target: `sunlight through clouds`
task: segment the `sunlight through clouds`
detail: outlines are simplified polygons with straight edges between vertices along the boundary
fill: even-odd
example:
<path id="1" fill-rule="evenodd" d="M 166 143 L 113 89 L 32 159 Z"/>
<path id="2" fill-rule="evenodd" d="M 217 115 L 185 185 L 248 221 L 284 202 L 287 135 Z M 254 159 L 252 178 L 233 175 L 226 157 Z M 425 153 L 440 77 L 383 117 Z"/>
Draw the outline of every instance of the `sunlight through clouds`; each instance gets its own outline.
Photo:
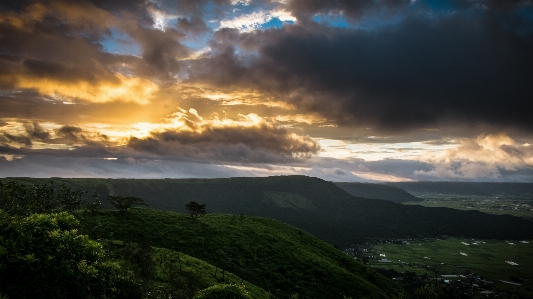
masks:
<path id="1" fill-rule="evenodd" d="M 430 171 L 418 171 L 414 174 L 421 177 L 431 177 L 469 179 L 481 177 L 494 178 L 501 176 L 500 170 L 514 171 L 524 165 L 533 166 L 533 149 L 529 143 L 522 143 L 518 142 L 506 135 L 502 134 L 496 135 L 481 135 L 476 138 L 461 140 L 460 145 L 440 153 L 425 153 L 422 158 L 434 165 L 434 169 Z"/>
<path id="2" fill-rule="evenodd" d="M 136 167 L 135 161 L 151 161 L 155 164 L 178 160 L 215 165 L 227 174 L 306 174 L 336 180 L 366 181 L 449 180 L 531 181 L 533 177 L 533 123 L 529 107 L 533 94 L 531 72 L 533 68 L 531 0 L 499 1 L 482 0 L 453 2 L 393 1 L 262 0 L 196 1 L 155 0 L 100 1 L 32 0 L 0 5 L 0 160 L 3 165 L 24 165 L 29 170 L 44 157 L 68 158 L 69 164 L 96 159 L 101 163 L 114 161 Z M 142 174 L 142 167 L 131 173 Z M 87 175 L 99 172 L 94 167 Z"/>
<path id="3" fill-rule="evenodd" d="M 156 84 L 143 78 L 134 78 L 125 76 L 116 72 L 113 76 L 114 81 L 107 81 L 103 80 L 95 83 L 89 82 L 63 82 L 56 79 L 27 76 L 17 76 L 15 81 L 18 88 L 29 89 L 34 89 L 44 95 L 60 95 L 70 101 L 74 101 L 79 100 L 97 103 L 103 103 L 112 101 L 133 102 L 145 105 L 149 103 L 151 96 L 160 89 Z"/>
<path id="4" fill-rule="evenodd" d="M 222 20 L 220 23 L 220 28 L 232 28 L 237 29 L 242 32 L 250 32 L 254 30 L 258 29 L 264 24 L 275 18 L 283 22 L 296 22 L 296 18 L 291 15 L 291 13 L 283 10 L 277 10 L 273 11 L 258 11 L 248 14 L 239 16 L 232 19 Z"/>

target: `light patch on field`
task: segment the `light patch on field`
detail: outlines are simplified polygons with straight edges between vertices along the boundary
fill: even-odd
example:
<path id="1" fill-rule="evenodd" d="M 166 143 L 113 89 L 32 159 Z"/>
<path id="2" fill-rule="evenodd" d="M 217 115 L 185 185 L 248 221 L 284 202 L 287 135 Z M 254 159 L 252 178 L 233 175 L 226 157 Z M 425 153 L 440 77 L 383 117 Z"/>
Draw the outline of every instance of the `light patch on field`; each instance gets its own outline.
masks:
<path id="1" fill-rule="evenodd" d="M 518 264 L 514 262 L 510 261 L 504 261 L 507 263 L 514 266 L 517 266 Z"/>
<path id="2" fill-rule="evenodd" d="M 263 202 L 272 203 L 279 207 L 288 208 L 302 209 L 306 210 L 315 209 L 315 207 L 312 202 L 312 201 L 308 199 L 304 196 L 300 194 L 282 192 L 264 191 L 263 194 Z"/>
<path id="3" fill-rule="evenodd" d="M 467 256 L 469 255 L 463 252 L 461 252 L 459 253 L 463 256 Z"/>

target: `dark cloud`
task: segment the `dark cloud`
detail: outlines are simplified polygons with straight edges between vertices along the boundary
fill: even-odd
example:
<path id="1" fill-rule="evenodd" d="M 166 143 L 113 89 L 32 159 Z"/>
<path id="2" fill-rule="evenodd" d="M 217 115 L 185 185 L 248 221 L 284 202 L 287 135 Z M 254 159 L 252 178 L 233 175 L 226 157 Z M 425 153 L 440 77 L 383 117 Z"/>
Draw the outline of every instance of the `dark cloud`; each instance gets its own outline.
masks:
<path id="1" fill-rule="evenodd" d="M 23 69 L 32 76 L 40 78 L 53 78 L 62 82 L 74 82 L 83 81 L 92 84 L 97 84 L 99 80 L 104 80 L 112 84 L 120 84 L 119 80 L 109 72 L 103 72 L 94 68 L 96 66 L 77 65 L 73 65 L 70 63 L 29 59 L 25 59 L 23 62 Z"/>
<path id="2" fill-rule="evenodd" d="M 56 130 L 56 134 L 57 138 L 53 140 L 55 143 L 72 144 L 76 144 L 80 143 L 82 144 L 77 146 L 81 148 L 86 147 L 105 147 L 109 139 L 107 136 L 98 132 L 91 132 L 83 129 L 79 127 L 66 125 Z"/>
<path id="3" fill-rule="evenodd" d="M 106 158 L 111 156 L 121 158 L 141 158 L 146 157 L 219 163 L 224 162 L 273 163 L 296 163 L 304 161 L 321 149 L 318 143 L 309 137 L 296 136 L 281 128 L 276 128 L 266 124 L 250 127 L 231 126 L 227 127 L 216 127 L 208 125 L 198 126 L 191 122 L 190 127 L 193 131 L 173 131 L 153 132 L 149 137 L 143 138 L 130 137 L 125 146 L 110 142 L 108 137 L 97 132 L 88 131 L 76 126 L 66 125 L 54 130 L 53 139 L 38 123 L 24 124 L 28 135 L 16 135 L 5 133 L 1 137 L 0 141 L 24 145 L 28 148 L 32 146 L 32 139 L 37 139 L 48 144 L 56 144 L 63 145 L 63 149 L 36 149 L 16 148 L 5 145 L 0 150 L 0 154 L 21 155 L 39 155 L 87 158 L 94 157 Z"/>
<path id="4" fill-rule="evenodd" d="M 399 11 L 407 12 L 404 10 L 410 7 L 424 11 L 427 13 L 433 13 L 432 7 L 436 6 L 443 10 L 455 11 L 466 10 L 474 8 L 489 10 L 511 10 L 523 7 L 531 4 L 531 0 L 462 0 L 440 1 L 429 1 L 419 0 L 414 2 L 410 0 L 320 0 L 309 1 L 307 0 L 289 0 L 284 6 L 300 21 L 309 24 L 311 18 L 318 14 L 323 15 L 341 16 L 346 18 L 350 21 L 356 21 L 366 17 L 373 17 L 378 16 L 382 18 L 389 16 L 394 16 Z"/>
<path id="5" fill-rule="evenodd" d="M 168 131 L 157 133 L 152 133 L 152 137 L 142 138 L 131 138 L 128 143 L 128 147 L 137 151 L 163 156 L 180 157 L 197 160 L 214 161 L 230 161 L 266 163 L 294 162 L 318 152 L 320 148 L 316 142 L 308 137 L 295 137 L 284 129 L 274 128 L 265 126 L 257 127 L 229 127 L 217 128 L 211 127 L 199 132 L 181 131 Z"/>
<path id="6" fill-rule="evenodd" d="M 57 129 L 56 134 L 61 137 L 73 140 L 77 140 L 81 138 L 81 135 L 83 131 L 81 128 L 73 126 L 62 126 L 61 128 Z"/>
<path id="7" fill-rule="evenodd" d="M 425 144 L 432 145 L 443 145 L 456 144 L 456 143 L 445 140 L 432 140 L 430 141 L 426 141 L 422 142 Z"/>
<path id="8" fill-rule="evenodd" d="M 34 122 L 32 123 L 27 123 L 23 124 L 24 129 L 27 134 L 18 134 L 20 135 L 11 134 L 7 132 L 3 132 L 0 136 L 0 142 L 6 143 L 13 143 L 25 146 L 26 147 L 31 148 L 33 144 L 33 140 L 43 141 L 47 141 L 51 134 L 41 127 L 39 123 Z"/>
<path id="9" fill-rule="evenodd" d="M 34 139 L 42 140 L 46 140 L 50 137 L 50 133 L 41 127 L 39 123 L 35 122 L 31 123 L 24 124 L 24 127 L 29 138 Z"/>
<path id="10" fill-rule="evenodd" d="M 130 36 L 139 43 L 142 49 L 142 56 L 144 69 L 139 67 L 138 73 L 144 76 L 154 77 L 167 80 L 171 79 L 173 75 L 177 73 L 180 67 L 178 61 L 179 58 L 184 58 L 188 56 L 189 52 L 188 48 L 180 43 L 180 40 L 184 38 L 184 34 L 172 28 L 168 28 L 164 31 L 150 29 L 140 26 L 135 26 L 135 29 L 130 30 Z"/>
<path id="11" fill-rule="evenodd" d="M 149 13 L 150 4 L 145 1 L 112 1 L 113 3 L 78 1 L 25 1 L 15 9 L 8 9 L 0 14 L 0 88 L 28 88 L 45 83 L 36 80 L 48 80 L 53 84 L 75 83 L 96 86 L 103 84 L 119 86 L 121 79 L 117 72 L 132 78 L 138 76 L 149 80 L 168 81 L 179 69 L 177 60 L 189 54 L 188 48 L 180 43 L 185 34 L 169 27 L 163 32 L 152 27 L 153 21 Z M 106 53 L 103 44 L 112 37 L 111 28 L 130 39 L 129 43 L 138 44 L 142 51 L 142 57 Z M 203 21 L 194 17 L 181 22 L 183 28 L 193 33 L 202 31 Z"/>
<path id="12" fill-rule="evenodd" d="M 178 18 L 177 28 L 182 31 L 186 33 L 190 33 L 194 35 L 196 35 L 210 31 L 209 30 L 209 29 L 205 23 L 201 18 L 197 17 L 191 17 L 190 19 L 184 18 Z"/>
<path id="13" fill-rule="evenodd" d="M 331 14 L 344 16 L 348 18 L 359 18 L 367 14 L 371 14 L 381 12 L 392 12 L 392 9 L 397 9 L 403 6 L 409 5 L 412 2 L 409 0 L 338 0 L 334 1 L 322 0 L 311 1 L 305 0 L 292 0 L 287 2 L 287 9 L 291 11 L 293 15 L 297 17 L 299 21 L 306 22 L 317 14 L 331 15 Z"/>
<path id="14" fill-rule="evenodd" d="M 528 159 L 533 156 L 533 147 L 529 146 L 520 146 L 504 144 L 500 146 L 501 150 L 508 154 L 510 156 L 515 158 L 524 159 Z"/>
<path id="15" fill-rule="evenodd" d="M 30 147 L 32 146 L 32 142 L 31 140 L 28 136 L 20 135 L 14 135 L 4 132 L 3 135 L 7 141 L 15 143 L 26 146 L 26 147 Z"/>
<path id="16" fill-rule="evenodd" d="M 500 126 L 517 126 L 527 130 L 533 130 L 533 122 L 527 108 L 533 93 L 533 42 L 500 24 L 488 25 L 487 15 L 452 14 L 438 17 L 413 16 L 394 26 L 384 27 L 376 31 L 365 31 L 339 28 L 319 27 L 285 26 L 281 29 L 238 35 L 242 43 L 258 42 L 258 58 L 244 57 L 232 49 L 231 44 L 235 37 L 221 31 L 212 58 L 202 62 L 192 80 L 205 80 L 223 86 L 254 87 L 283 98 L 305 110 L 319 113 L 342 124 L 372 127 L 390 131 L 437 126 L 444 124 L 488 123 Z M 533 27 L 533 21 L 523 20 Z"/>

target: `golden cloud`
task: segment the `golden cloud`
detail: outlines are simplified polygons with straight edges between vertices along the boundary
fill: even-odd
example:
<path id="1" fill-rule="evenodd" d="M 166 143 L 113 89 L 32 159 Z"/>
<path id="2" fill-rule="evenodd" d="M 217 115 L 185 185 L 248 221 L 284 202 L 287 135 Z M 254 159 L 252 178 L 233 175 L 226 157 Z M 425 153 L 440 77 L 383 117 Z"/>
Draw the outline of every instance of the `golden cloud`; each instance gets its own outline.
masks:
<path id="1" fill-rule="evenodd" d="M 434 165 L 434 169 L 430 171 L 417 171 L 414 175 L 446 178 L 465 178 L 472 179 L 482 177 L 486 177 L 495 178 L 500 176 L 500 168 L 509 171 L 514 171 L 521 167 L 533 165 L 533 147 L 528 143 L 521 143 L 506 135 L 502 134 L 493 134 L 491 135 L 481 135 L 476 138 L 469 138 L 461 140 L 459 146 L 455 148 L 449 149 L 440 154 L 426 155 L 421 159 Z"/>
<path id="2" fill-rule="evenodd" d="M 62 80 L 44 77 L 39 77 L 28 75 L 16 75 L 14 80 L 16 88 L 29 89 L 35 89 L 41 94 L 46 95 L 63 97 L 68 101 L 81 100 L 96 103 L 102 103 L 115 101 L 132 102 L 140 104 L 148 104 L 151 96 L 160 88 L 154 83 L 147 79 L 135 77 L 128 77 L 118 73 L 113 73 L 113 81 L 107 80 L 101 80 L 94 83 L 85 81 L 71 82 L 66 82 Z"/>
<path id="3" fill-rule="evenodd" d="M 318 115 L 308 114 L 297 114 L 293 115 L 282 115 L 274 117 L 275 120 L 279 122 L 288 122 L 303 123 L 311 125 L 312 124 L 323 123 L 327 121 L 327 119 Z"/>
<path id="4" fill-rule="evenodd" d="M 205 160 L 261 162 L 290 162 L 302 158 L 307 158 L 318 152 L 320 148 L 319 144 L 308 136 L 301 136 L 289 132 L 285 129 L 276 127 L 271 124 L 265 119 L 256 114 L 252 113 L 245 115 L 241 114 L 238 119 L 220 118 L 215 114 L 208 118 L 200 116 L 196 110 L 192 108 L 188 110 L 182 109 L 175 113 L 157 128 L 151 131 L 149 136 L 143 138 L 131 137 L 127 146 L 139 152 L 144 152 L 161 156 L 174 156 Z"/>
<path id="5" fill-rule="evenodd" d="M 254 90 L 213 88 L 206 84 L 197 83 L 197 84 L 192 83 L 184 84 L 180 83 L 171 88 L 186 98 L 190 97 L 201 98 L 205 98 L 217 103 L 218 105 L 227 106 L 233 106 L 242 105 L 251 106 L 262 105 L 268 107 L 275 107 L 287 110 L 294 110 L 295 106 L 275 98 L 273 96 Z"/>
<path id="6" fill-rule="evenodd" d="M 69 24 L 84 27 L 88 25 L 101 29 L 106 29 L 116 24 L 116 20 L 113 15 L 87 2 L 80 2 L 51 1 L 47 3 L 35 3 L 28 6 L 22 13 L 18 14 L 11 12 L 0 14 L 0 23 L 8 24 L 20 30 L 28 32 L 33 30 L 33 24 L 43 20 L 43 18 L 49 15 L 53 16 Z"/>

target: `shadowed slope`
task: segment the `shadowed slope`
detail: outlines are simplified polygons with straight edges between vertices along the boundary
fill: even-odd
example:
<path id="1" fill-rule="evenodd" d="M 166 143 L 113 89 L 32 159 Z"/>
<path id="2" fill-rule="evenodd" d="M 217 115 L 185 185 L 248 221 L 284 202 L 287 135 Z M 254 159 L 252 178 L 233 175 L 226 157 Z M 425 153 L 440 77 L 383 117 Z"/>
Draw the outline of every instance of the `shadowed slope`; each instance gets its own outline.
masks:
<path id="1" fill-rule="evenodd" d="M 357 197 L 352 196 L 332 183 L 316 178 L 301 176 L 277 176 L 260 178 L 201 179 L 169 179 L 161 180 L 139 179 L 58 179 L 58 183 L 64 183 L 74 189 L 83 188 L 91 192 L 96 191 L 104 196 L 108 195 L 133 196 L 142 198 L 149 207 L 186 213 L 185 204 L 191 201 L 207 204 L 207 213 L 223 213 L 253 215 L 277 219 L 300 228 L 328 242 L 341 246 L 350 245 L 360 237 L 396 237 L 426 235 L 447 235 L 479 238 L 520 239 L 533 237 L 533 222 L 528 220 L 506 215 L 490 215 L 475 211 L 462 211 L 445 208 L 429 208 L 397 204 L 390 201 Z M 36 179 L 24 179 L 29 183 L 43 182 Z"/>

